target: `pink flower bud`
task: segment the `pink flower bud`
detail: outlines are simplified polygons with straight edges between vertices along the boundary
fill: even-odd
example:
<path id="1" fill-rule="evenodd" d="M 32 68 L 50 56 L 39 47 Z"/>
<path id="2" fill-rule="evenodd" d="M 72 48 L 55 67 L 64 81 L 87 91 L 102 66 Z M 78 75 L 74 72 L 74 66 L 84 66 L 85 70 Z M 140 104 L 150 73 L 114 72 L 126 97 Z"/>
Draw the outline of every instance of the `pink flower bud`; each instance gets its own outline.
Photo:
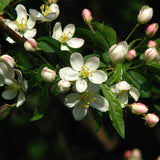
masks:
<path id="1" fill-rule="evenodd" d="M 145 51 L 144 56 L 144 58 L 146 62 L 158 61 L 159 59 L 159 52 L 154 48 L 149 48 Z"/>
<path id="2" fill-rule="evenodd" d="M 49 67 L 44 67 L 42 70 L 41 75 L 44 81 L 48 82 L 52 82 L 55 78 L 56 76 L 56 72 L 55 71 L 48 68 Z"/>
<path id="3" fill-rule="evenodd" d="M 130 105 L 132 110 L 132 113 L 138 114 L 139 115 L 144 114 L 148 112 L 148 107 L 145 105 L 141 103 L 134 103 Z"/>
<path id="4" fill-rule="evenodd" d="M 153 9 L 151 7 L 147 6 L 143 6 L 139 12 L 138 17 L 137 19 L 140 24 L 145 24 L 150 21 L 153 15 Z"/>
<path id="5" fill-rule="evenodd" d="M 3 54 L 0 58 L 7 62 L 12 68 L 13 68 L 15 64 L 15 60 L 10 56 L 6 54 L 4 56 Z"/>
<path id="6" fill-rule="evenodd" d="M 69 81 L 65 80 L 60 80 L 58 83 L 58 89 L 62 92 L 66 92 L 70 89 L 71 85 L 71 83 Z"/>
<path id="7" fill-rule="evenodd" d="M 156 48 L 157 44 L 155 41 L 151 40 L 148 42 L 148 47 L 151 48 Z"/>
<path id="8" fill-rule="evenodd" d="M 146 114 L 144 118 L 145 118 L 146 122 L 149 127 L 154 127 L 159 121 L 159 117 L 153 113 L 150 113 Z"/>
<path id="9" fill-rule="evenodd" d="M 3 105 L 1 106 L 0 107 L 0 120 L 2 120 L 7 117 L 10 112 L 11 107 L 10 107 L 7 105 Z"/>
<path id="10" fill-rule="evenodd" d="M 123 62 L 125 58 L 128 51 L 128 46 L 127 42 L 123 41 L 119 43 L 112 46 L 111 47 L 109 50 L 109 56 L 113 64 L 115 64 Z"/>
<path id="11" fill-rule="evenodd" d="M 149 25 L 146 29 L 146 31 L 145 31 L 147 36 L 149 37 L 153 37 L 157 31 L 159 27 L 158 23 L 153 23 Z"/>
<path id="12" fill-rule="evenodd" d="M 137 54 L 135 49 L 128 51 L 126 55 L 126 59 L 129 61 L 133 60 L 137 55 Z"/>
<path id="13" fill-rule="evenodd" d="M 93 19 L 92 15 L 90 10 L 86 9 L 83 9 L 82 14 L 82 16 L 84 20 L 86 23 L 90 23 Z"/>
<path id="14" fill-rule="evenodd" d="M 131 150 L 127 150 L 127 152 L 126 150 L 123 156 L 126 160 L 127 160 L 131 157 L 132 151 Z"/>
<path id="15" fill-rule="evenodd" d="M 24 47 L 27 51 L 31 52 L 35 52 L 37 47 L 37 43 L 35 39 L 31 38 L 27 39 L 28 40 L 24 43 Z"/>

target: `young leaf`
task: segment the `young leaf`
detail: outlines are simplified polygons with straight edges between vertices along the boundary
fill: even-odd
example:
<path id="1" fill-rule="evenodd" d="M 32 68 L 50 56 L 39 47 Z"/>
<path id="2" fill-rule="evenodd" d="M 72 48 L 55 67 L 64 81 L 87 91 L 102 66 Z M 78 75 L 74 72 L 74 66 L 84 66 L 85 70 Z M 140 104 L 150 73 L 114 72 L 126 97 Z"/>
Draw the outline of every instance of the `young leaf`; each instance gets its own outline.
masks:
<path id="1" fill-rule="evenodd" d="M 125 129 L 123 115 L 123 111 L 120 103 L 115 95 L 110 89 L 107 85 L 103 84 L 102 85 L 102 90 L 104 97 L 108 100 L 109 104 L 109 111 L 108 109 L 109 116 L 111 120 L 114 127 L 122 138 L 126 137 L 125 136 Z"/>
<path id="2" fill-rule="evenodd" d="M 10 2 L 10 0 L 0 0 L 0 13 Z"/>

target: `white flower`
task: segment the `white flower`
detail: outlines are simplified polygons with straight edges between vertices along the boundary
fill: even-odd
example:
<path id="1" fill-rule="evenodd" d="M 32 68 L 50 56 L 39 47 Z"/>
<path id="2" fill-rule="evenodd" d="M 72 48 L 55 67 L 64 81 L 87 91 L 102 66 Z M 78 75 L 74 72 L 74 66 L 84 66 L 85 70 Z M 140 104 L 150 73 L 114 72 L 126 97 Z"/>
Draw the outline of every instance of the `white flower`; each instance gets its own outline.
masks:
<path id="1" fill-rule="evenodd" d="M 7 100 L 11 100 L 15 98 L 18 94 L 17 102 L 16 106 L 18 107 L 22 105 L 24 103 L 25 99 L 24 91 L 25 92 L 27 90 L 28 86 L 27 81 L 23 79 L 22 72 L 21 74 L 20 70 L 14 69 L 15 72 L 17 76 L 17 81 L 15 78 L 11 78 L 6 81 L 5 84 L 7 85 L 6 89 L 7 88 L 6 90 L 2 92 L 2 97 Z"/>
<path id="2" fill-rule="evenodd" d="M 80 38 L 72 38 L 74 34 L 75 30 L 75 26 L 73 24 L 69 24 L 66 26 L 65 27 L 63 31 L 62 30 L 61 23 L 59 22 L 57 22 L 54 27 L 53 29 L 53 33 L 52 38 L 53 38 L 57 40 L 61 43 L 61 50 L 69 50 L 69 47 L 68 49 L 67 45 L 72 48 L 79 48 L 84 44 L 84 40 Z"/>
<path id="3" fill-rule="evenodd" d="M 20 4 L 16 6 L 17 17 L 16 21 L 6 20 L 5 23 L 6 24 L 13 30 L 22 37 L 24 36 L 24 38 L 33 38 L 36 34 L 37 31 L 34 27 L 33 29 L 34 25 L 35 27 L 36 21 L 30 14 L 28 20 L 27 18 L 28 14 L 25 7 L 22 5 Z M 10 43 L 16 43 L 9 37 L 8 36 L 6 40 Z"/>
<path id="4" fill-rule="evenodd" d="M 84 92 L 87 88 L 87 83 L 86 79 L 88 78 L 90 82 L 97 84 L 101 84 L 107 80 L 107 76 L 105 72 L 96 69 L 99 67 L 100 63 L 100 61 L 98 57 L 92 57 L 88 58 L 86 62 L 84 64 L 84 61 L 82 55 L 79 53 L 76 52 L 72 54 L 70 58 L 70 61 L 72 68 L 70 67 L 65 67 L 61 69 L 60 70 L 59 72 L 60 78 L 65 80 L 72 81 L 76 81 L 76 90 L 79 92 Z"/>
<path id="5" fill-rule="evenodd" d="M 44 21 L 52 21 L 56 19 L 59 15 L 59 7 L 58 5 L 53 3 L 53 4 L 50 5 L 50 6 L 43 4 L 40 8 L 42 13 L 41 13 L 35 9 L 30 9 L 29 11 L 32 16 L 37 20 Z"/>
<path id="6" fill-rule="evenodd" d="M 82 119 L 86 116 L 87 112 L 87 111 L 90 106 L 102 112 L 106 112 L 107 111 L 109 107 L 109 103 L 108 102 L 104 97 L 100 95 L 96 95 L 96 91 L 97 92 L 101 89 L 100 85 L 95 84 L 91 83 L 90 82 L 86 91 L 82 93 L 72 93 L 66 96 L 64 102 L 67 107 L 72 108 L 73 108 L 73 115 L 74 119 L 78 121 Z"/>
<path id="7" fill-rule="evenodd" d="M 126 81 L 122 81 L 114 85 L 110 86 L 111 91 L 116 95 L 120 103 L 123 103 L 120 105 L 124 108 L 125 106 L 122 104 L 128 104 L 128 98 L 129 94 L 135 101 L 138 101 L 140 95 L 138 90 L 134 87 L 131 87 L 130 84 L 129 85 Z"/>

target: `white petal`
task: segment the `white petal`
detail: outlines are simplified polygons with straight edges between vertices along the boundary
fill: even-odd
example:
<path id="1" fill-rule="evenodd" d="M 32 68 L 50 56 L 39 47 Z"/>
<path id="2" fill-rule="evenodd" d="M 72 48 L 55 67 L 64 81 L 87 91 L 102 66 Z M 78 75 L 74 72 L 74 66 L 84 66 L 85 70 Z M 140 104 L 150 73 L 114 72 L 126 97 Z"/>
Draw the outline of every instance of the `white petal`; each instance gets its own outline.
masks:
<path id="1" fill-rule="evenodd" d="M 27 27 L 28 29 L 32 29 L 35 25 L 36 23 L 36 19 L 32 16 L 30 15 L 28 19 Z"/>
<path id="2" fill-rule="evenodd" d="M 101 89 L 101 85 L 92 83 L 88 83 L 88 86 L 87 91 L 91 92 L 96 93 Z"/>
<path id="3" fill-rule="evenodd" d="M 65 27 L 63 31 L 63 36 L 65 33 L 68 38 L 72 38 L 73 35 L 75 31 L 75 25 L 71 24 L 69 24 L 66 26 Z"/>
<path id="4" fill-rule="evenodd" d="M 21 84 L 23 83 L 23 77 L 21 71 L 17 69 L 14 69 L 17 75 L 18 79 L 18 83 Z"/>
<path id="5" fill-rule="evenodd" d="M 36 35 L 37 31 L 35 28 L 34 29 L 28 30 L 24 33 L 24 37 L 27 38 L 25 39 L 32 38 Z"/>
<path id="6" fill-rule="evenodd" d="M 25 7 L 23 5 L 19 4 L 20 5 L 17 5 L 16 9 L 15 9 L 17 13 L 17 17 L 18 23 L 21 23 L 22 22 L 22 18 L 25 23 L 27 19 L 27 11 Z"/>
<path id="7" fill-rule="evenodd" d="M 82 92 L 84 92 L 87 88 L 87 84 L 86 80 L 82 79 L 80 79 L 76 81 L 76 90 L 81 93 Z"/>
<path id="8" fill-rule="evenodd" d="M 72 48 L 81 48 L 79 47 L 83 46 L 84 42 L 84 40 L 80 38 L 71 38 L 70 40 L 66 41 L 67 45 Z"/>
<path id="9" fill-rule="evenodd" d="M 80 104 L 76 105 L 73 109 L 73 116 L 76 121 L 79 121 L 83 119 L 87 114 L 87 108 L 82 108 Z"/>
<path id="10" fill-rule="evenodd" d="M 124 104 L 128 104 L 128 94 L 126 93 L 122 93 L 118 95 L 118 99 L 120 103 Z"/>
<path id="11" fill-rule="evenodd" d="M 110 88 L 113 93 L 116 93 L 116 89 L 115 85 L 111 85 Z"/>
<path id="12" fill-rule="evenodd" d="M 107 100 L 103 97 L 99 95 L 95 95 L 97 96 L 91 98 L 90 103 L 91 106 L 96 109 L 101 111 L 102 112 L 106 112 L 109 108 L 109 104 Z M 93 98 L 96 98 L 95 101 L 92 101 Z"/>
<path id="13" fill-rule="evenodd" d="M 138 101 L 140 94 L 137 88 L 133 87 L 131 87 L 129 91 L 129 93 L 134 100 L 137 101 Z"/>
<path id="14" fill-rule="evenodd" d="M 61 45 L 61 50 L 64 51 L 71 51 L 69 49 L 66 45 L 62 44 Z"/>
<path id="15" fill-rule="evenodd" d="M 16 30 L 18 30 L 17 25 L 18 24 L 14 21 L 8 20 L 8 18 L 5 22 L 5 24 L 9 26 L 11 29 L 15 31 Z"/>
<path id="16" fill-rule="evenodd" d="M 16 97 L 17 93 L 18 92 L 10 89 L 8 89 L 3 92 L 2 93 L 2 97 L 7 100 L 10 100 Z"/>
<path id="17" fill-rule="evenodd" d="M 73 69 L 77 71 L 80 71 L 82 66 L 83 66 L 84 63 L 82 55 L 79 53 L 76 52 L 72 54 L 70 58 L 70 63 Z"/>
<path id="18" fill-rule="evenodd" d="M 99 67 L 100 63 L 100 61 L 98 57 L 90 57 L 90 59 L 89 57 L 85 63 L 85 66 L 89 68 L 90 71 L 94 71 Z"/>
<path id="19" fill-rule="evenodd" d="M 1 74 L 0 77 L 0 87 L 4 85 L 4 78 Z"/>
<path id="20" fill-rule="evenodd" d="M 65 67 L 61 69 L 60 68 L 59 74 L 61 79 L 64 79 L 69 81 L 73 81 L 78 79 L 79 77 L 79 73 L 78 72 L 73 70 L 73 69 L 69 67 Z"/>
<path id="21" fill-rule="evenodd" d="M 62 29 L 61 24 L 62 23 L 58 22 L 54 25 L 53 30 L 52 38 L 53 38 L 57 40 L 62 36 Z"/>
<path id="22" fill-rule="evenodd" d="M 52 21 L 56 19 L 57 18 L 57 14 L 53 12 L 48 14 L 45 16 L 44 22 L 45 21 Z"/>
<path id="23" fill-rule="evenodd" d="M 97 84 L 101 84 L 106 81 L 108 77 L 106 73 L 102 71 L 98 70 L 95 71 L 90 74 L 89 73 L 88 79 L 93 83 Z"/>
<path id="24" fill-rule="evenodd" d="M 16 107 L 18 107 L 22 105 L 25 101 L 25 96 L 23 92 L 20 92 L 18 96 L 18 101 Z"/>
<path id="25" fill-rule="evenodd" d="M 73 107 L 80 102 L 78 97 L 79 95 L 79 93 L 72 93 L 68 95 L 65 97 L 64 103 L 67 107 L 72 108 Z"/>
<path id="26" fill-rule="evenodd" d="M 16 42 L 15 41 L 9 37 L 7 37 L 6 40 L 7 41 L 12 44 Z"/>
<path id="27" fill-rule="evenodd" d="M 44 17 L 40 12 L 35 9 L 29 9 L 30 14 L 37 20 L 43 20 L 44 18 Z"/>

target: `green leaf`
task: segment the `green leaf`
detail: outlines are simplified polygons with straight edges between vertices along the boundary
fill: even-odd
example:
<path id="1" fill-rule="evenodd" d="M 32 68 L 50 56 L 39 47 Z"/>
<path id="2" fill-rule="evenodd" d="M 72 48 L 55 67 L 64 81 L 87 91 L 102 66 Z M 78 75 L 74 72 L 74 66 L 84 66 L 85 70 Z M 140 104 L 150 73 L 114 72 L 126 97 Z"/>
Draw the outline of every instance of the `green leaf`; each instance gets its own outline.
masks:
<path id="1" fill-rule="evenodd" d="M 135 44 L 143 39 L 136 39 L 134 40 L 133 41 L 129 43 L 129 49 L 127 50 L 132 50 L 130 49 L 134 48 Z"/>
<path id="2" fill-rule="evenodd" d="M 89 30 L 88 29 L 78 28 L 76 30 L 76 36 L 83 38 L 85 40 L 85 44 L 88 43 L 86 44 L 90 44 L 92 50 L 93 49 L 101 50 L 105 51 L 109 49 L 109 46 L 107 42 L 102 36 L 95 34 Z"/>
<path id="3" fill-rule="evenodd" d="M 154 105 L 155 108 L 159 111 L 160 111 L 160 105 Z"/>
<path id="4" fill-rule="evenodd" d="M 152 72 L 160 76 L 160 63 L 155 61 L 154 62 L 148 63 L 146 63 L 147 69 Z"/>
<path id="5" fill-rule="evenodd" d="M 10 0 L 0 0 L 0 13 L 10 2 Z"/>
<path id="6" fill-rule="evenodd" d="M 108 86 L 111 86 L 112 84 L 117 83 L 123 80 L 124 71 L 122 63 L 118 63 L 118 65 L 117 63 L 113 73 L 109 78 L 106 83 Z"/>
<path id="7" fill-rule="evenodd" d="M 123 111 L 120 103 L 115 95 L 110 89 L 107 85 L 103 84 L 102 85 L 102 90 L 104 97 L 108 100 L 109 104 L 109 108 L 108 113 L 109 111 L 109 116 L 111 120 L 114 127 L 122 138 L 126 137 L 125 136 L 125 129 L 123 115 Z"/>
<path id="8" fill-rule="evenodd" d="M 150 96 L 151 92 L 149 84 L 147 81 L 147 79 L 141 74 L 135 71 L 129 71 L 125 73 L 125 79 L 129 84 L 133 85 L 133 87 L 137 88 L 139 90 L 140 94 L 141 97 L 146 98 Z"/>
<path id="9" fill-rule="evenodd" d="M 45 114 L 42 114 L 38 113 L 37 107 L 36 109 L 35 107 L 34 116 L 29 120 L 32 121 L 36 121 L 41 119 L 44 115 Z"/>
<path id="10" fill-rule="evenodd" d="M 107 25 L 105 25 L 101 23 L 97 22 L 93 22 L 92 25 L 93 23 L 93 28 L 97 29 L 103 36 L 107 41 L 109 44 L 111 46 L 115 44 L 116 44 L 117 36 L 115 30 L 111 27 Z"/>

